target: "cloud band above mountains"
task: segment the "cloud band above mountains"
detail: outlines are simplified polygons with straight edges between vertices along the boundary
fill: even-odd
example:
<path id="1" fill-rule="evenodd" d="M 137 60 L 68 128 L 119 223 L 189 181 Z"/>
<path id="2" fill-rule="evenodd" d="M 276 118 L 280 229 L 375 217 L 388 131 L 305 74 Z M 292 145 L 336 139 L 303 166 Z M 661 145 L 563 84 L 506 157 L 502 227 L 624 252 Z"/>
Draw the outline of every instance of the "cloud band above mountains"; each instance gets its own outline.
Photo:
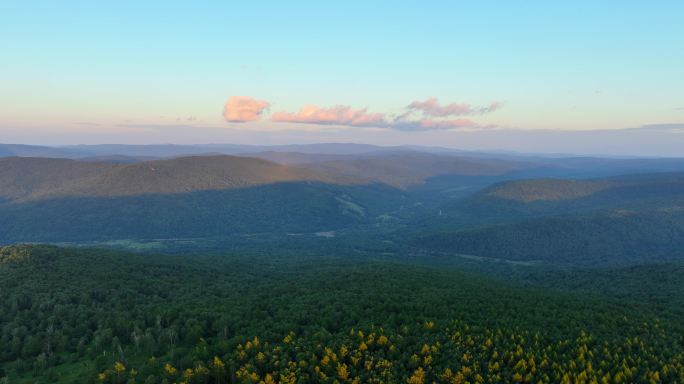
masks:
<path id="1" fill-rule="evenodd" d="M 298 123 L 329 125 L 364 126 L 373 126 L 378 127 L 386 125 L 385 115 L 381 113 L 368 113 L 366 109 L 361 109 L 355 110 L 348 106 L 336 106 L 329 108 L 321 108 L 314 105 L 305 105 L 297 113 L 281 112 L 274 113 L 270 119 L 275 122 Z"/>
<path id="2" fill-rule="evenodd" d="M 273 113 L 270 117 L 270 121 L 278 123 L 290 123 L 360 127 L 373 127 L 404 131 L 441 130 L 446 130 L 471 127 L 482 127 L 478 123 L 469 119 L 456 116 L 479 115 L 494 112 L 503 105 L 499 102 L 494 102 L 485 107 L 474 107 L 469 104 L 461 103 L 454 103 L 443 105 L 435 98 L 430 98 L 424 101 L 414 101 L 404 108 L 403 114 L 393 115 L 382 113 L 369 113 L 366 108 L 360 109 L 355 109 L 350 106 L 340 105 L 327 108 L 311 105 L 305 105 L 296 112 L 281 111 Z M 257 100 L 247 96 L 231 96 L 224 106 L 224 118 L 227 122 L 236 123 L 248 122 L 261 120 L 263 112 L 271 106 L 267 101 Z"/>
<path id="3" fill-rule="evenodd" d="M 502 104 L 501 102 L 492 102 L 488 107 L 474 107 L 466 103 L 453 103 L 445 105 L 441 105 L 437 99 L 433 97 L 423 101 L 415 101 L 407 106 L 408 113 L 415 112 L 421 112 L 424 116 L 435 117 L 459 116 L 466 115 L 483 114 L 493 112 L 501 108 Z"/>

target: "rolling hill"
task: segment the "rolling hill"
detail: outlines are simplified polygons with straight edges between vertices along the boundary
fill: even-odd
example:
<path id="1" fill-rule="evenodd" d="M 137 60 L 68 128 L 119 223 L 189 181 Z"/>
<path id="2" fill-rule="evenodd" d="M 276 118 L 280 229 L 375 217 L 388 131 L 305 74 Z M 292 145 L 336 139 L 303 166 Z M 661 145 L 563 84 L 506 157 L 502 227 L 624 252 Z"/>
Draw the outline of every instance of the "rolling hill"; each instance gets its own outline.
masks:
<path id="1" fill-rule="evenodd" d="M 65 159 L 7 157 L 9 158 L 0 158 L 0 200 L 14 200 L 50 194 L 68 187 L 77 185 L 86 180 L 94 178 L 115 170 L 116 166 L 106 163 L 99 163 L 81 162 Z"/>
<path id="2" fill-rule="evenodd" d="M 620 184 L 605 180 L 575 180 L 553 179 L 537 179 L 535 180 L 525 180 L 508 182 L 502 185 L 498 185 L 485 192 L 487 197 L 509 200 L 526 203 L 537 201 L 545 201 L 568 200 L 582 198 L 610 188 Z"/>
<path id="3" fill-rule="evenodd" d="M 0 204 L 0 244 L 20 242 L 79 242 L 125 239 L 155 239 L 229 237 L 240 234 L 256 236 L 267 233 L 306 233 L 322 232 L 375 223 L 380 216 L 391 212 L 407 201 L 399 190 L 379 185 L 350 186 L 309 182 L 290 182 L 261 185 L 252 187 L 167 194 L 147 194 L 110 197 L 66 197 Z"/>
<path id="4" fill-rule="evenodd" d="M 618 196 L 622 198 L 632 196 L 636 193 L 647 191 L 649 193 L 664 194 L 679 193 L 684 183 L 684 173 L 654 173 L 652 174 L 639 174 L 596 179 L 585 179 L 581 180 L 569 179 L 539 179 L 511 181 L 495 185 L 482 192 L 481 196 L 524 203 L 529 203 L 539 201 L 562 201 L 574 200 L 606 193 Z"/>
<path id="5" fill-rule="evenodd" d="M 377 217 L 399 208 L 407 196 L 397 189 L 377 184 L 366 184 L 347 176 L 328 175 L 315 171 L 278 164 L 260 159 L 222 155 L 218 156 L 201 156 L 123 164 L 78 161 L 64 159 L 0 158 L 0 237 L 2 243 L 21 241 L 87 241 L 107 239 L 200 237 L 223 237 L 239 234 L 273 232 L 314 232 L 335 230 L 356 225 L 373 223 Z"/>
<path id="6" fill-rule="evenodd" d="M 507 222 L 537 217 L 559 215 L 570 215 L 601 210 L 616 210 L 623 209 L 630 210 L 656 208 L 666 208 L 684 196 L 684 173 L 653 173 L 593 179 L 541 179 L 513 180 L 493 184 L 466 198 L 455 202 L 448 202 L 441 208 L 447 216 L 464 218 L 474 222 Z"/>
<path id="7" fill-rule="evenodd" d="M 356 177 L 401 188 L 408 188 L 423 184 L 429 178 L 442 175 L 480 176 L 487 175 L 503 175 L 507 173 L 532 167 L 535 165 L 528 163 L 487 159 L 480 159 L 407 151 L 386 153 L 374 156 L 318 162 L 301 165 L 310 169 L 326 173 L 348 177 Z"/>
<path id="8" fill-rule="evenodd" d="M 445 209 L 446 215 L 433 220 L 414 241 L 416 247 L 450 253 L 497 259 L 536 262 L 562 266 L 632 264 L 678 260 L 684 259 L 684 186 L 684 173 L 668 173 L 585 180 L 529 180 L 505 182 L 486 189 Z"/>
<path id="9" fill-rule="evenodd" d="M 420 247 L 443 252 L 493 259 L 536 263 L 549 266 L 584 267 L 643 264 L 678 261 L 684 260 L 684 205 L 667 209 L 645 212 L 630 212 L 616 211 L 588 215 L 560 216 L 528 220 L 521 222 L 436 234 L 420 237 L 414 244 Z"/>
<path id="10" fill-rule="evenodd" d="M 179 238 L 225 238 L 236 235 L 271 233 L 312 233 L 355 228 L 368 242 L 396 241 L 396 248 L 407 242 L 423 250 L 525 261 L 546 260 L 552 263 L 584 263 L 591 259 L 609 263 L 621 257 L 637 263 L 638 257 L 668 259 L 673 248 L 680 245 L 677 239 L 682 225 L 677 215 L 684 204 L 684 173 L 659 173 L 591 179 L 518 179 L 540 170 L 537 163 L 404 151 L 383 151 L 355 155 L 269 152 L 255 154 L 281 163 L 253 157 L 209 155 L 140 161 L 122 155 L 103 161 L 12 157 L 0 158 L 0 243 L 21 241 L 84 242 L 97 240 Z M 619 240 L 620 244 L 609 247 L 599 239 L 606 236 Z M 641 248 L 629 240 L 630 236 L 640 240 Z M 660 238 L 649 244 L 648 238 Z"/>
<path id="11" fill-rule="evenodd" d="M 11 158 L 0 158 L 0 196 L 7 200 L 20 200 L 24 201 L 62 197 L 99 197 L 128 196 L 144 194 L 169 194 L 213 190 L 222 190 L 248 187 L 283 182 L 298 182 L 305 181 L 327 183 L 351 183 L 356 182 L 350 177 L 332 177 L 318 172 L 296 168 L 253 158 L 221 155 L 219 156 L 200 156 L 122 164 L 107 162 L 88 162 L 63 159 Z"/>

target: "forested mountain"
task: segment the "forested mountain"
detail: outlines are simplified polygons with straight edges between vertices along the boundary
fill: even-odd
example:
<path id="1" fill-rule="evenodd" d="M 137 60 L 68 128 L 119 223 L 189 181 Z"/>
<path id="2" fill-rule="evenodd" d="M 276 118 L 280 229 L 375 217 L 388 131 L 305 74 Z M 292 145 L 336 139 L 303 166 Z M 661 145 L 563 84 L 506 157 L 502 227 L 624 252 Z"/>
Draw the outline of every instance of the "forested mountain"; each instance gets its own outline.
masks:
<path id="1" fill-rule="evenodd" d="M 663 173 L 584 180 L 543 179 L 509 181 L 486 188 L 474 195 L 444 207 L 445 215 L 435 218 L 412 243 L 418 247 L 452 253 L 491 258 L 570 266 L 608 265 L 658 262 L 684 259 L 684 235 L 684 173 Z"/>
<path id="2" fill-rule="evenodd" d="M 571 200 L 600 195 L 613 195 L 622 199 L 637 198 L 642 198 L 649 195 L 680 195 L 684 189 L 684 173 L 659 173 L 655 174 L 640 174 L 598 179 L 539 179 L 510 181 L 496 185 L 480 193 L 481 196 L 525 203 L 540 201 Z"/>
<path id="3" fill-rule="evenodd" d="M 199 191 L 234 189 L 283 182 L 300 182 L 305 181 L 329 183 L 351 183 L 355 181 L 352 177 L 339 178 L 312 171 L 282 165 L 255 158 L 222 155 L 220 156 L 201 156 L 140 162 L 132 164 L 113 164 L 109 162 L 88 162 L 57 159 L 11 158 L 0 159 L 0 195 L 8 199 L 33 200 L 61 197 L 101 197 L 124 196 L 147 194 L 164 194 L 185 193 Z"/>
<path id="4" fill-rule="evenodd" d="M 682 226 L 679 213 L 684 203 L 684 176 L 680 173 L 656 173 L 592 179 L 549 178 L 522 179 L 531 173 L 549 171 L 535 163 L 414 152 L 387 151 L 353 154 L 257 153 L 282 163 L 251 157 L 212 155 L 129 162 L 9 157 L 0 159 L 0 243 L 23 241 L 78 242 L 123 240 L 227 238 L 234 235 L 314 233 L 354 229 L 360 242 L 403 244 L 423 250 L 500 259 L 569 265 L 628 263 L 678 259 Z"/>
<path id="5" fill-rule="evenodd" d="M 511 260 L 563 266 L 594 266 L 640 264 L 669 261 L 684 260 L 684 205 L 667 209 L 642 212 L 614 211 L 610 212 L 535 219 L 507 224 L 485 226 L 481 228 L 434 234 L 421 237 L 415 242 L 417 246 L 439 251 L 505 260 Z"/>
<path id="6" fill-rule="evenodd" d="M 374 154 L 358 155 L 334 154 L 319 154 L 313 153 L 291 152 L 265 151 L 265 152 L 250 153 L 249 157 L 255 157 L 274 162 L 287 165 L 300 165 L 311 164 L 328 161 L 339 160 L 346 160 L 353 158 L 371 156 Z"/>
<path id="7" fill-rule="evenodd" d="M 483 194 L 488 197 L 526 203 L 541 201 L 568 200 L 582 198 L 619 185 L 618 183 L 605 180 L 580 180 L 548 179 L 537 179 L 533 180 L 525 180 L 508 182 L 491 188 Z"/>
<path id="8" fill-rule="evenodd" d="M 271 232 L 285 234 L 291 232 L 321 232 L 374 223 L 378 216 L 397 208 L 407 197 L 395 189 L 379 185 L 348 186 L 303 182 L 279 183 L 253 187 L 179 194 L 147 194 L 117 197 L 69 197 L 0 205 L 0 239 L 1 243 L 48 241 L 52 242 L 127 239 L 184 238 L 226 237 L 237 234 L 250 235 Z"/>
<path id="9" fill-rule="evenodd" d="M 118 157 L 145 159 L 155 159 L 203 155 L 231 155 L 260 157 L 277 162 L 282 161 L 291 164 L 300 163 L 302 158 L 314 159 L 310 163 L 331 160 L 358 158 L 388 154 L 405 154 L 409 155 L 426 154 L 437 156 L 459 157 L 464 159 L 533 164 L 547 176 L 580 177 L 602 177 L 614 175 L 661 172 L 673 172 L 684 171 L 684 159 L 678 158 L 607 158 L 570 155 L 535 155 L 511 152 L 494 152 L 466 151 L 449 148 L 404 145 L 391 147 L 348 143 L 322 143 L 318 144 L 273 145 L 210 144 L 196 145 L 124 145 L 120 144 L 78 145 L 55 147 L 12 144 L 0 144 L 0 157 L 45 157 L 78 159 Z"/>
<path id="10" fill-rule="evenodd" d="M 0 200 L 14 200 L 23 199 L 33 196 L 41 196 L 55 194 L 64 189 L 73 187 L 81 184 L 83 180 L 92 179 L 115 169 L 115 165 L 104 163 L 79 162 L 67 159 L 31 158 L 7 157 L 9 158 L 0 158 Z"/>
<path id="11" fill-rule="evenodd" d="M 33 241 L 88 241 L 104 239 L 206 237 L 277 231 L 281 233 L 329 231 L 374 221 L 378 215 L 400 208 L 406 194 L 391 187 L 366 183 L 346 176 L 333 175 L 277 164 L 260 159 L 230 156 L 199 156 L 125 164 L 86 162 L 63 159 L 0 158 L 0 195 L 4 201 L 0 203 L 0 242 Z"/>
<path id="12" fill-rule="evenodd" d="M 331 174 L 341 175 L 349 177 L 357 177 L 401 188 L 405 188 L 422 184 L 429 178 L 442 175 L 479 176 L 500 176 L 514 171 L 533 168 L 534 164 L 518 162 L 448 156 L 417 152 L 399 152 L 366 157 L 317 162 L 304 165 L 308 168 Z"/>
<path id="13" fill-rule="evenodd" d="M 254 154 L 276 162 L 254 157 L 219 155 L 194 156 L 160 160 L 123 156 L 84 158 L 79 161 L 59 159 L 10 157 L 0 159 L 0 195 L 7 199 L 31 200 L 71 196 L 93 197 L 180 193 L 210 190 L 222 190 L 285 182 L 310 181 L 331 184 L 369 184 L 378 183 L 404 188 L 425 183 L 431 177 L 442 175 L 488 176 L 500 176 L 516 170 L 530 168 L 531 164 L 506 162 L 496 160 L 476 159 L 411 152 L 372 154 L 360 156 L 270 152 Z"/>

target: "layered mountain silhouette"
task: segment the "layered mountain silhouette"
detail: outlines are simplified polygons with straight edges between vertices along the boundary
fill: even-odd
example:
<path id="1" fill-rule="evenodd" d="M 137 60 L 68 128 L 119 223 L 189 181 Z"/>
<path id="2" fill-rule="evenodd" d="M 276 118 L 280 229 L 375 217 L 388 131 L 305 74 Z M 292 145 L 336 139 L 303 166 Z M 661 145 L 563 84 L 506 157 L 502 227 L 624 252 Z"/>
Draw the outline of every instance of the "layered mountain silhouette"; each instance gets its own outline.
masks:
<path id="1" fill-rule="evenodd" d="M 61 197 L 106 197 L 148 194 L 169 194 L 202 191 L 235 189 L 282 182 L 313 181 L 324 183 L 346 183 L 351 184 L 360 182 L 351 177 L 334 177 L 320 172 L 292 167 L 254 158 L 222 155 L 218 156 L 199 156 L 121 164 L 110 162 L 88 162 L 65 159 L 21 158 L 0 158 L 0 196 L 6 199 L 25 201 Z"/>
<path id="2" fill-rule="evenodd" d="M 305 236 L 339 244 L 441 253 L 496 260 L 571 265 L 638 263 L 650 260 L 678 260 L 684 247 L 684 161 L 680 159 L 624 159 L 540 157 L 509 154 L 467 153 L 435 148 L 386 148 L 361 145 L 323 144 L 274 147 L 227 145 L 205 146 L 79 146 L 62 148 L 2 145 L 0 155 L 0 244 L 19 242 L 83 242 L 143 239 L 233 239 L 237 236 L 254 241 L 271 236 L 282 238 Z"/>

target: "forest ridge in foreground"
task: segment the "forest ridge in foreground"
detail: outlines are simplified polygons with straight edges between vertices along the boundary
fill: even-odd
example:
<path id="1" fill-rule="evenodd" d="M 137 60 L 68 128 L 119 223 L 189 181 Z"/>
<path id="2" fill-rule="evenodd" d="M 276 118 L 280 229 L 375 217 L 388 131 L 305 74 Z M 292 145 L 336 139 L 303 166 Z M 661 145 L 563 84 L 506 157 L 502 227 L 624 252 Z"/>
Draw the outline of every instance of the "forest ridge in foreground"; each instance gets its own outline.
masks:
<path id="1" fill-rule="evenodd" d="M 69 249 L 46 246 L 13 246 L 0 249 L 0 289 L 5 293 L 0 313 L 3 374 L 12 376 L 12 382 L 193 383 L 467 383 L 529 382 L 534 383 L 649 383 L 684 381 L 684 332 L 681 310 L 683 268 L 669 267 L 674 291 L 659 295 L 663 285 L 650 291 L 648 283 L 627 299 L 615 294 L 598 294 L 607 273 L 614 282 L 633 278 L 633 269 L 604 270 L 595 276 L 584 270 L 574 279 L 536 275 L 521 276 L 517 283 L 448 268 L 438 262 L 419 265 L 409 261 L 349 257 L 345 255 L 273 254 L 169 255 L 141 255 L 101 249 Z M 638 275 L 646 282 L 662 271 L 645 268 Z M 586 281 L 580 289 L 563 286 L 563 280 Z M 557 283 L 553 290 L 540 286 Z"/>

